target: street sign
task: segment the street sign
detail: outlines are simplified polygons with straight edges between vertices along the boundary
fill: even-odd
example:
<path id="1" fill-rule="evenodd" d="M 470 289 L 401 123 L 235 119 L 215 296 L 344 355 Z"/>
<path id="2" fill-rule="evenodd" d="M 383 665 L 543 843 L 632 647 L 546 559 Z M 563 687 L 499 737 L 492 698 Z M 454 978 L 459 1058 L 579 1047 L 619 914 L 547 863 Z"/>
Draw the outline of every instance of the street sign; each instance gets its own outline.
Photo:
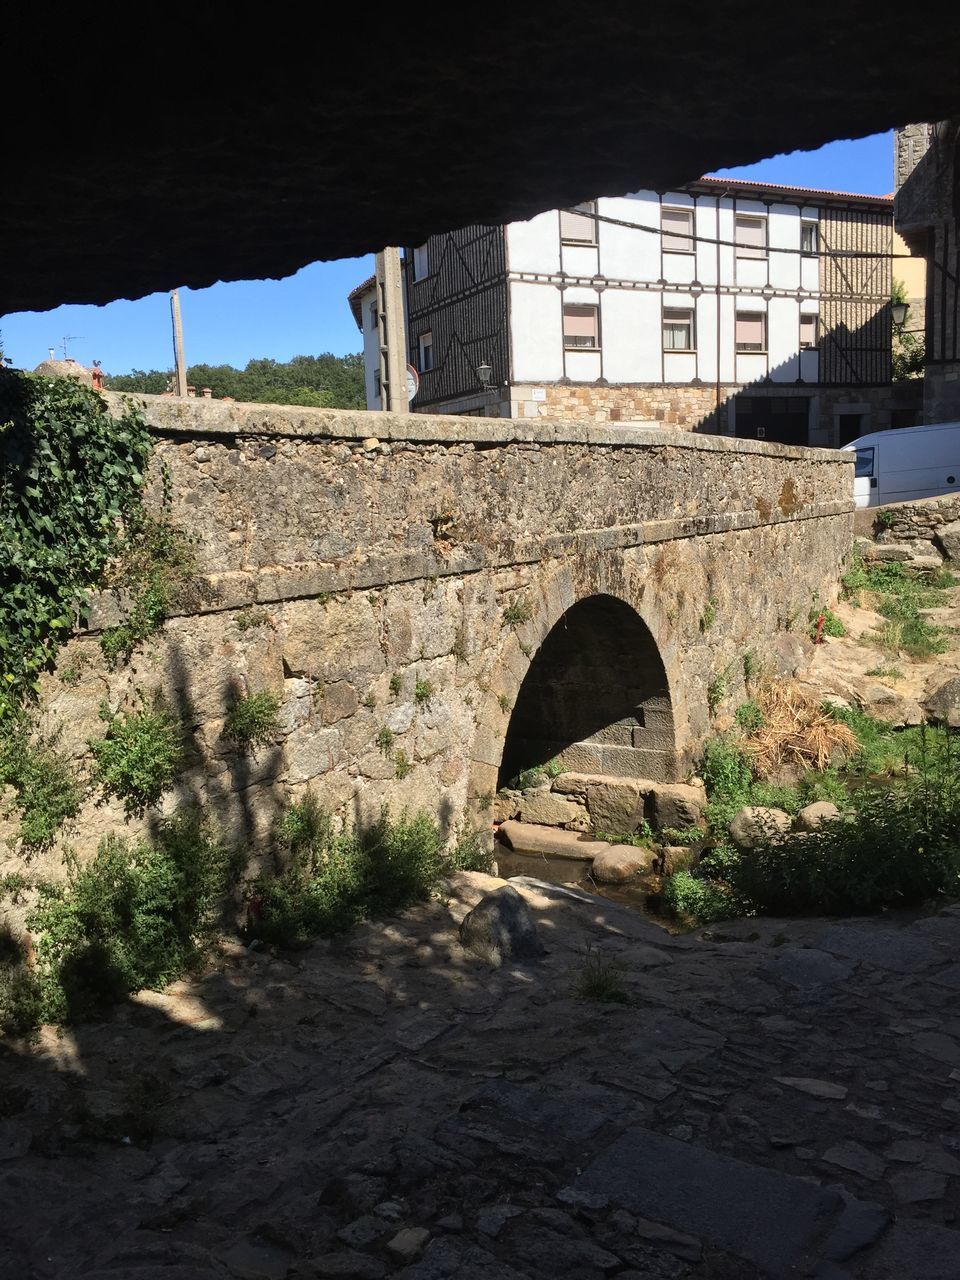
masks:
<path id="1" fill-rule="evenodd" d="M 407 378 L 407 397 L 408 403 L 412 401 L 417 394 L 419 387 L 419 376 L 416 370 L 411 364 L 407 364 L 406 368 Z"/>

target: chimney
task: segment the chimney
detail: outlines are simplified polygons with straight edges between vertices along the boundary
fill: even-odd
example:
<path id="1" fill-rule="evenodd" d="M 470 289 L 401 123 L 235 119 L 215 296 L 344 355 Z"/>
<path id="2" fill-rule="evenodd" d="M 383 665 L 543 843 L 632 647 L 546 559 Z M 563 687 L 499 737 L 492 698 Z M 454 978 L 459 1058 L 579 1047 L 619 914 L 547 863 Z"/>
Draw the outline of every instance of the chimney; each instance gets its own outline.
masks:
<path id="1" fill-rule="evenodd" d="M 202 398 L 212 398 L 212 389 L 208 387 L 204 387 L 201 392 Z"/>

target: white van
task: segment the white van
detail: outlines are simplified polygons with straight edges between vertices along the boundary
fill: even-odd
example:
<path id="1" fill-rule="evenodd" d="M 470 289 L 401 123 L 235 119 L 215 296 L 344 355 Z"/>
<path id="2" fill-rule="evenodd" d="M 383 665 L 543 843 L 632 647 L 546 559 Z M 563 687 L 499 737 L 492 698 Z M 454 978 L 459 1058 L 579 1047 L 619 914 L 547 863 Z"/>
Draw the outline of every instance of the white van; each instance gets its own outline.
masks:
<path id="1" fill-rule="evenodd" d="M 960 422 L 948 422 L 890 430 L 865 435 L 842 447 L 844 451 L 852 451 L 856 453 L 854 488 L 855 506 L 866 507 L 960 492 Z"/>

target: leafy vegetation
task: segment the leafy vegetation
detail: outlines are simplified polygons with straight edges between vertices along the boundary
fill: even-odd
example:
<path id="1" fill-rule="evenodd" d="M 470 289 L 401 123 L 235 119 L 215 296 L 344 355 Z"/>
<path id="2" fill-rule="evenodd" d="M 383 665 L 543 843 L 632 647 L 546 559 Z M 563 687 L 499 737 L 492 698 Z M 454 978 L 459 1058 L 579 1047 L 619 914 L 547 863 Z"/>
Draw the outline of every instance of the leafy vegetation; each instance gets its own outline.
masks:
<path id="1" fill-rule="evenodd" d="M 707 923 L 718 920 L 727 919 L 739 914 L 738 904 L 728 888 L 707 879 L 696 877 L 686 870 L 679 870 L 664 880 L 661 895 L 664 904 L 670 912 L 682 920 L 692 923 Z"/>
<path id="2" fill-rule="evenodd" d="M 103 631 L 100 642 L 103 653 L 110 662 L 126 661 L 142 642 L 160 629 L 176 605 L 189 601 L 196 567 L 194 546 L 190 539 L 171 522 L 169 514 L 172 499 L 169 472 L 164 468 L 162 507 L 158 516 L 139 509 L 128 520 L 126 533 L 118 548 L 107 577 L 108 583 L 131 593 L 131 603 L 124 621 Z"/>
<path id="3" fill-rule="evenodd" d="M 923 334 L 907 329 L 907 319 L 901 324 L 892 324 L 892 378 L 894 382 L 922 377 L 926 362 L 925 340 Z M 895 303 L 907 303 L 905 284 L 895 278 L 892 283 L 891 301 Z"/>
<path id="4" fill-rule="evenodd" d="M 708 599 L 699 620 L 699 630 L 703 633 L 708 632 L 713 626 L 716 620 L 717 602 L 715 598 L 712 597 Z"/>
<path id="5" fill-rule="evenodd" d="M 448 858 L 437 823 L 424 813 L 393 818 L 385 808 L 375 823 L 336 833 L 330 816 L 310 792 L 281 819 L 278 832 L 286 868 L 279 876 L 262 878 L 254 885 L 249 929 L 254 935 L 283 946 L 303 945 L 313 938 L 341 932 L 362 919 L 381 916 L 430 897 L 447 871 L 482 859 L 478 842 L 471 838 Z"/>
<path id="6" fill-rule="evenodd" d="M 42 1020 L 42 999 L 39 982 L 32 968 L 28 963 L 22 940 L 14 935 L 8 926 L 0 924 L 0 1035 L 31 1038 Z"/>
<path id="7" fill-rule="evenodd" d="M 216 399 L 229 396 L 239 401 L 353 409 L 365 408 L 364 374 L 362 353 L 340 357 L 325 353 L 318 356 L 300 355 L 287 362 L 264 359 L 250 360 L 242 371 L 229 365 L 212 366 L 203 364 L 188 366 L 187 381 L 199 391 L 208 386 Z M 130 374 L 106 376 L 106 384 L 110 389 L 146 394 L 161 394 L 169 389 L 173 370 L 133 370 Z"/>
<path id="8" fill-rule="evenodd" d="M 59 646 L 86 612 L 88 590 L 100 584 L 107 566 L 123 539 L 125 524 L 139 513 L 141 488 L 150 451 L 149 436 L 141 414 L 131 409 L 118 419 L 110 417 L 100 396 L 70 380 L 45 378 L 2 369 L 0 373 L 0 587 L 0 726 L 8 726 L 36 691 L 39 674 L 53 662 Z"/>
<path id="9" fill-rule="evenodd" d="M 279 696 L 265 689 L 253 694 L 238 697 L 229 708 L 224 721 L 223 738 L 242 751 L 254 745 L 269 743 L 275 739 L 278 728 L 278 718 L 281 701 Z"/>
<path id="10" fill-rule="evenodd" d="M 182 764 L 184 753 L 182 725 L 158 700 L 136 712 L 121 712 L 113 716 L 102 709 L 101 714 L 108 724 L 104 738 L 91 741 L 89 745 L 96 763 L 94 782 L 100 785 L 106 795 L 121 798 L 128 814 L 140 814 L 158 803 L 162 795 L 172 784 Z"/>
<path id="11" fill-rule="evenodd" d="M 758 729 L 764 724 L 764 715 L 758 703 L 754 699 L 750 699 L 738 707 L 735 712 L 735 719 L 738 726 L 748 733 Z"/>
<path id="12" fill-rule="evenodd" d="M 432 683 L 425 678 L 417 677 L 415 682 L 414 695 L 414 700 L 418 706 L 423 706 L 429 703 L 433 695 L 434 691 Z"/>
<path id="13" fill-rule="evenodd" d="M 815 639 L 821 631 L 820 624 L 821 616 L 823 620 L 822 634 L 829 637 L 838 638 L 846 635 L 846 629 L 841 619 L 830 609 L 824 606 L 814 605 L 810 610 L 808 615 L 810 639 Z"/>
<path id="14" fill-rule="evenodd" d="M 196 965 L 201 960 L 216 923 L 216 906 L 236 875 L 236 863 L 199 813 L 189 813 L 161 824 L 155 841 L 131 843 L 112 835 L 102 841 L 92 862 L 84 866 L 69 857 L 66 883 L 40 883 L 38 902 L 28 918 L 28 927 L 38 936 L 36 974 L 43 1020 L 63 1023 L 94 1015 L 131 991 L 160 988 Z"/>
<path id="15" fill-rule="evenodd" d="M 855 557 L 842 578 L 843 593 L 855 606 L 870 604 L 886 621 L 869 637 L 881 648 L 919 661 L 943 652 L 949 647 L 945 630 L 924 617 L 922 611 L 945 603 L 943 592 L 957 583 L 955 576 L 946 569 L 921 577 L 897 561 L 866 565 L 860 557 Z"/>
<path id="16" fill-rule="evenodd" d="M 524 597 L 509 604 L 504 608 L 501 624 L 505 627 L 515 628 L 530 620 L 532 616 L 532 608 L 528 600 Z"/>
<path id="17" fill-rule="evenodd" d="M 395 776 L 397 780 L 402 780 L 406 778 L 413 769 L 413 765 L 404 749 L 398 749 L 394 754 L 394 758 Z"/>
<path id="18" fill-rule="evenodd" d="M 77 813 L 81 798 L 81 790 L 66 760 L 57 753 L 53 745 L 32 739 L 22 726 L 0 743 L 0 783 L 13 787 L 20 816 L 20 840 L 27 850 L 39 850 L 50 846 L 63 822 Z"/>
<path id="19" fill-rule="evenodd" d="M 379 749 L 383 755 L 388 755 L 393 747 L 394 737 L 392 730 L 388 727 L 384 726 L 379 731 L 376 737 L 376 742 Z"/>

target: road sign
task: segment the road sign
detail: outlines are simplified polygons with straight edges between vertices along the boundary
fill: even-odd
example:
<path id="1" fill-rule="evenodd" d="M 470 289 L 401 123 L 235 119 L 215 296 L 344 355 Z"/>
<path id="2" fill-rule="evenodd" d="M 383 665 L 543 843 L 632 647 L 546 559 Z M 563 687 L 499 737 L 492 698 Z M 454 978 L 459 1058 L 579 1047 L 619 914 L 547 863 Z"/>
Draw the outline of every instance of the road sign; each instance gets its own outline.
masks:
<path id="1" fill-rule="evenodd" d="M 407 397 L 408 403 L 412 401 L 417 394 L 419 387 L 419 376 L 416 370 L 411 364 L 407 364 L 406 368 L 407 386 Z"/>

